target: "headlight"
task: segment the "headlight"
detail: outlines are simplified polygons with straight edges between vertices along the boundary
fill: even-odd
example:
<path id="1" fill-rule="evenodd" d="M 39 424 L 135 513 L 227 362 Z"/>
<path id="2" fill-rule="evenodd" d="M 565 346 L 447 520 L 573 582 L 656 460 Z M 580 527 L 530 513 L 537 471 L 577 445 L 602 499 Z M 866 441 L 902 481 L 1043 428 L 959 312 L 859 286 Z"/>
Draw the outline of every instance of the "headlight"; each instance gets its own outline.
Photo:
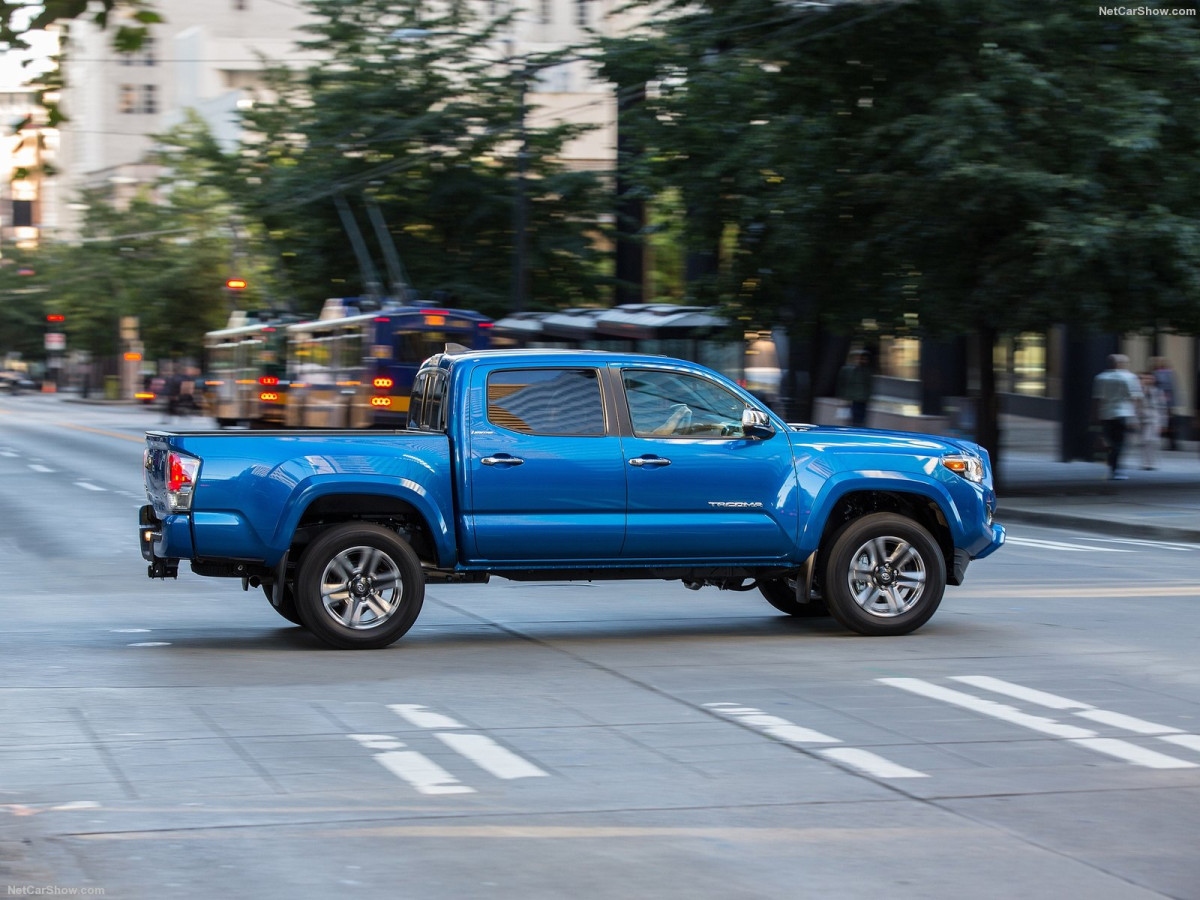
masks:
<path id="1" fill-rule="evenodd" d="M 948 455 L 941 459 L 942 465 L 959 475 L 974 483 L 979 483 L 983 482 L 984 470 L 982 460 L 977 457 L 969 455 Z"/>

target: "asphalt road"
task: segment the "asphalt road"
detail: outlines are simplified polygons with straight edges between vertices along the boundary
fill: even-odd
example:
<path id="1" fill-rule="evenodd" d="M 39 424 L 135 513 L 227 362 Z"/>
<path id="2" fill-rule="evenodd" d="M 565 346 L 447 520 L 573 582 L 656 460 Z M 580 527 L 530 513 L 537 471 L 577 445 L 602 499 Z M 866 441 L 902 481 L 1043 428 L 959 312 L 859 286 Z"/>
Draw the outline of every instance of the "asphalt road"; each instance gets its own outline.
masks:
<path id="1" fill-rule="evenodd" d="M 403 898 L 1012 898 L 1200 898 L 1200 660 L 1196 547 L 1016 526 L 1007 547 L 975 565 L 924 630 L 902 639 L 856 637 L 827 620 L 796 621 L 776 613 L 758 594 L 691 590 L 669 583 L 431 586 L 415 629 L 386 651 L 328 651 L 236 582 L 181 575 L 177 582 L 151 582 L 136 548 L 142 430 L 158 422 L 151 411 L 71 405 L 55 397 L 0 398 L 0 885 L 6 896 L 64 895 L 137 898 L 393 896 Z"/>

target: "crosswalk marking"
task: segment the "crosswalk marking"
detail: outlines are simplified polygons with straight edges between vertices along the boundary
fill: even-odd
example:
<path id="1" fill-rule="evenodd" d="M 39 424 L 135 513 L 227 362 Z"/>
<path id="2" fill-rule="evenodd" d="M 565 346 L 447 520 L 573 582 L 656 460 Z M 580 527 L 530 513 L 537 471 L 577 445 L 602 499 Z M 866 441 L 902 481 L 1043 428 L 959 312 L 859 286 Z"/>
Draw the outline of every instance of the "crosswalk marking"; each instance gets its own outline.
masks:
<path id="1" fill-rule="evenodd" d="M 767 714 L 758 709 L 725 702 L 703 704 L 705 707 L 717 713 L 739 721 L 780 740 L 796 743 L 841 743 L 839 739 L 808 728 L 796 725 L 783 718 Z"/>
<path id="2" fill-rule="evenodd" d="M 423 705 L 411 704 L 392 704 L 387 707 L 414 726 L 424 728 L 460 729 L 466 726 L 443 714 L 432 711 Z"/>
<path id="3" fill-rule="evenodd" d="M 434 735 L 446 745 L 496 777 L 506 780 L 546 776 L 546 772 L 484 735 L 465 733 L 439 733 Z"/>
<path id="4" fill-rule="evenodd" d="M 1051 708 L 1072 711 L 1074 715 L 1096 722 L 1139 734 L 1156 736 L 1182 733 L 1182 729 L 1149 721 L 1109 710 L 1098 709 L 1091 705 L 1058 695 L 1029 688 L 989 676 L 950 676 L 954 680 L 987 690 L 1011 696 Z"/>
<path id="5" fill-rule="evenodd" d="M 97 486 L 85 481 L 75 481 L 75 485 L 88 490 L 96 492 L 104 492 L 105 488 Z"/>
<path id="6" fill-rule="evenodd" d="M 880 778 L 924 778 L 929 776 L 925 773 L 902 766 L 869 751 L 857 748 L 828 748 L 818 751 L 821 755 Z"/>
<path id="7" fill-rule="evenodd" d="M 407 745 L 390 735 L 364 734 L 350 734 L 349 737 L 368 749 L 383 749 L 374 755 L 374 759 L 390 772 L 406 782 L 420 793 L 430 795 L 474 793 L 474 789 L 462 783 L 450 773 L 432 760 L 417 751 L 402 749 Z"/>
<path id="8" fill-rule="evenodd" d="M 913 678 L 883 678 L 876 681 L 926 697 L 955 705 L 1056 737 L 1065 738 L 1082 747 L 1138 765 L 1157 769 L 1198 767 L 1200 764 L 1180 759 L 1115 738 L 1101 738 L 1094 731 L 1023 712 L 1013 707 Z M 1143 735 L 1151 735 L 1180 746 L 1200 750 L 1200 736 L 1179 734 L 1177 729 L 1107 710 L 1101 710 L 1075 700 L 987 676 L 950 676 L 953 680 L 1054 709 L 1068 712 L 1076 716 Z M 1196 738 L 1193 742 L 1182 738 Z"/>
<path id="9" fill-rule="evenodd" d="M 783 718 L 769 714 L 760 709 L 727 702 L 704 703 L 706 709 L 750 727 L 773 738 L 796 744 L 829 743 L 843 743 L 840 739 L 793 723 Z M 873 752 L 858 748 L 839 747 L 816 750 L 820 755 L 872 776 L 882 778 L 918 778 L 929 777 L 925 773 L 899 765 Z"/>

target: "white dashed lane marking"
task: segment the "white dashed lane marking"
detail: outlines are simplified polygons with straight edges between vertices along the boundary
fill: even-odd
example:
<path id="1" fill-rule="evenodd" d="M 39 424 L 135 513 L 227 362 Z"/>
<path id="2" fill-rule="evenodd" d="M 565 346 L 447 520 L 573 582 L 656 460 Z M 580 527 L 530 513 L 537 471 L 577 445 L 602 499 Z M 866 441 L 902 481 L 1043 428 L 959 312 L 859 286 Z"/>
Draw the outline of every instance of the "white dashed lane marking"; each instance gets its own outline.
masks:
<path id="1" fill-rule="evenodd" d="M 780 717 L 769 714 L 759 709 L 726 702 L 706 703 L 705 708 L 769 736 L 792 744 L 843 743 L 840 739 L 796 724 Z M 895 763 L 873 752 L 858 748 L 840 747 L 819 749 L 815 751 L 822 756 L 872 776 L 882 778 L 925 778 L 927 774 Z"/>
<path id="2" fill-rule="evenodd" d="M 1177 758 L 1119 739 L 1101 737 L 1094 731 L 1022 711 L 1014 707 L 914 678 L 884 678 L 877 681 L 924 697 L 953 705 L 1054 737 L 1062 738 L 1085 748 L 1144 767 L 1159 769 L 1194 768 L 1200 764 Z M 1089 704 L 987 676 L 951 676 L 952 680 L 1027 702 L 1062 711 L 1102 724 L 1144 735 L 1153 735 L 1182 746 L 1192 746 L 1176 739 L 1180 730 L 1106 710 L 1099 710 Z"/>

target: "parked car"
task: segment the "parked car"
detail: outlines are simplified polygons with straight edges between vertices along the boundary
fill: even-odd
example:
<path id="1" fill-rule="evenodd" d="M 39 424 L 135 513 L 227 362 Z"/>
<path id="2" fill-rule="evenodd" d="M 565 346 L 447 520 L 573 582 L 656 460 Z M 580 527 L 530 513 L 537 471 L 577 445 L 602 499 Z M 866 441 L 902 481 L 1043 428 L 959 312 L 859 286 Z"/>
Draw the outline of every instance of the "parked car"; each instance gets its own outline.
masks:
<path id="1" fill-rule="evenodd" d="M 11 394 L 18 394 L 23 392 L 40 390 L 40 385 L 23 372 L 6 370 L 0 372 L 0 392 Z"/>

